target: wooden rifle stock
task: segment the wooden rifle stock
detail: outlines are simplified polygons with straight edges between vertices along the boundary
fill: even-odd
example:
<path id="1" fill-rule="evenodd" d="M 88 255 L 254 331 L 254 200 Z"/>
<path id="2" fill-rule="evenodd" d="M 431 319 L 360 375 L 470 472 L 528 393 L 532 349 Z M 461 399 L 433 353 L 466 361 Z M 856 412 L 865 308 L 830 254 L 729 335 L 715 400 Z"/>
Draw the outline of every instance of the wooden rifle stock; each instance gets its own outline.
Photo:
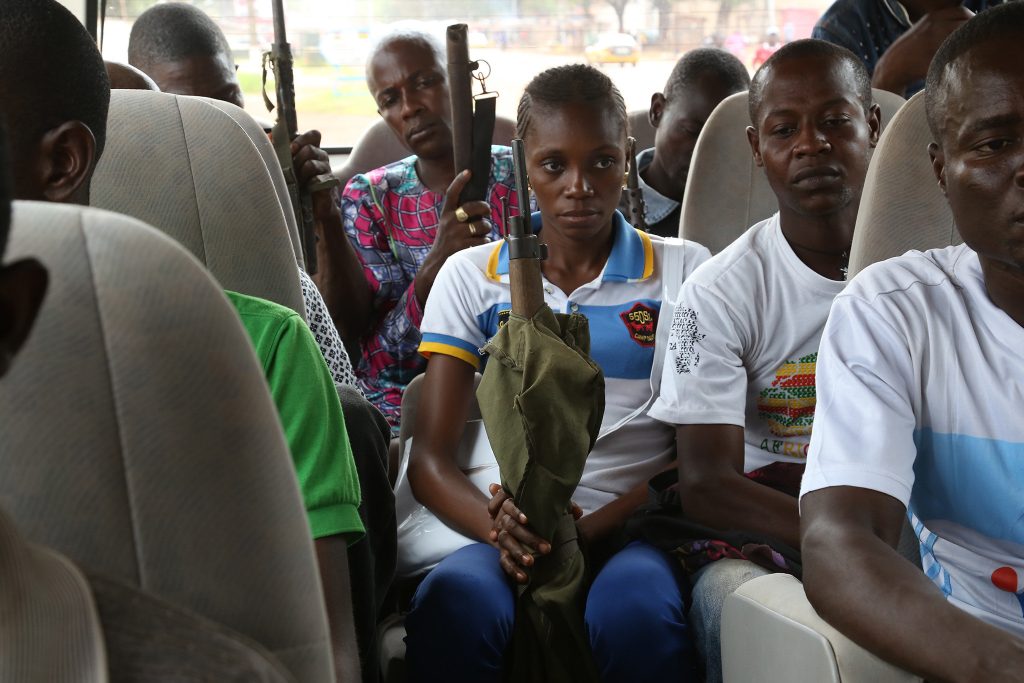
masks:
<path id="1" fill-rule="evenodd" d="M 493 98 L 496 93 L 489 93 L 490 97 L 483 97 L 475 102 L 472 91 L 473 72 L 479 64 L 470 60 L 468 45 L 468 28 L 465 23 L 448 26 L 446 35 L 447 67 L 452 116 L 453 155 L 456 173 L 469 168 L 472 172 L 472 176 L 460 196 L 460 203 L 485 199 L 490 175 L 490 149 L 494 125 L 496 104 Z"/>

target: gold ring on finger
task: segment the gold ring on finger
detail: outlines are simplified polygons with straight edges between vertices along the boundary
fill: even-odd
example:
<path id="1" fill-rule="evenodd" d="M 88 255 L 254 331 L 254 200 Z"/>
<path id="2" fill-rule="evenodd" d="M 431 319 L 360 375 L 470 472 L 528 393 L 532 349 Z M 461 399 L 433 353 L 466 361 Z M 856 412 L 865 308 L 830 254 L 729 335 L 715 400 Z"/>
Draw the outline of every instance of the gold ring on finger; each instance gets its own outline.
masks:
<path id="1" fill-rule="evenodd" d="M 468 223 L 468 226 L 470 231 L 470 235 L 474 237 L 477 235 L 477 231 L 476 226 L 474 223 Z"/>
<path id="2" fill-rule="evenodd" d="M 460 206 L 455 209 L 455 216 L 458 221 L 465 223 L 470 219 L 469 214 L 465 211 L 463 207 Z"/>

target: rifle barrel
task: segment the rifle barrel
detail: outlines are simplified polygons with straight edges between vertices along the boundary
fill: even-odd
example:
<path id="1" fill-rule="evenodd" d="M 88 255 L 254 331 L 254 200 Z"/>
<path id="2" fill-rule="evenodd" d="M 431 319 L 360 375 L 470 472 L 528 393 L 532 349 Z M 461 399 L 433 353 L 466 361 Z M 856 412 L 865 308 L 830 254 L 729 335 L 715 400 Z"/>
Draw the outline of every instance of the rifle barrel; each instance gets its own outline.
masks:
<path id="1" fill-rule="evenodd" d="M 275 37 L 275 42 L 282 44 L 287 43 L 287 38 L 283 0 L 273 0 L 273 22 Z"/>
<path id="2" fill-rule="evenodd" d="M 516 138 L 511 141 L 513 159 L 514 173 L 518 203 L 519 216 L 523 218 L 523 229 L 529 232 L 529 223 L 530 209 L 528 187 L 528 178 L 526 170 L 525 147 L 522 139 Z"/>

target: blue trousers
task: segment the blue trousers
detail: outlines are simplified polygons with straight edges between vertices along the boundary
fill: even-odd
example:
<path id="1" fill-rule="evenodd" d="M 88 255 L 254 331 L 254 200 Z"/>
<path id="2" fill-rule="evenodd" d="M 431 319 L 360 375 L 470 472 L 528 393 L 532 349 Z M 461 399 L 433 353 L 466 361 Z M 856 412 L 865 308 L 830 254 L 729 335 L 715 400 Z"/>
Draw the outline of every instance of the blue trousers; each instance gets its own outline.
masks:
<path id="1" fill-rule="evenodd" d="M 686 620 L 684 597 L 685 581 L 676 562 L 650 545 L 635 541 L 608 560 L 595 579 L 587 596 L 585 618 L 596 665 L 604 682 L 693 681 L 695 657 Z M 515 609 L 514 589 L 499 566 L 497 549 L 483 543 L 464 547 L 441 562 L 419 586 L 406 620 L 407 638 L 406 662 L 410 681 L 462 681 L 478 683 L 501 680 L 504 654 L 512 634 Z"/>

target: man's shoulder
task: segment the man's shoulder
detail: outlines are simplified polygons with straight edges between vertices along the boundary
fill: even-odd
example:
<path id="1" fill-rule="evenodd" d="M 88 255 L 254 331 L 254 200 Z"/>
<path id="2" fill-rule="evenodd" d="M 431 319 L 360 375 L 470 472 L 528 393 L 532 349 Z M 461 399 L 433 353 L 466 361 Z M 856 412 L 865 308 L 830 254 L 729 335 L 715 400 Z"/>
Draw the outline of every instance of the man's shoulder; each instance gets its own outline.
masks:
<path id="1" fill-rule="evenodd" d="M 293 310 L 287 307 L 268 300 L 231 291 L 225 290 L 227 296 L 244 322 L 248 320 L 257 320 L 280 323 L 293 320 L 298 321 L 299 315 Z"/>
<path id="2" fill-rule="evenodd" d="M 812 33 L 813 37 L 834 42 L 838 41 L 848 47 L 847 43 L 867 34 L 872 24 L 891 23 L 896 21 L 886 8 L 882 0 L 869 0 L 865 2 L 858 0 L 836 0 L 823 14 L 815 25 Z"/>
<path id="3" fill-rule="evenodd" d="M 961 260 L 973 258 L 974 253 L 966 244 L 921 252 L 916 250 L 870 265 L 855 277 L 839 297 L 858 299 L 870 304 L 882 300 L 897 300 L 911 296 L 921 287 L 930 292 L 937 292 L 945 286 L 958 286 L 956 269 Z"/>
<path id="4" fill-rule="evenodd" d="M 346 187 L 345 193 L 349 195 L 356 194 L 364 194 L 370 191 L 370 188 L 379 193 L 390 191 L 400 188 L 408 187 L 412 184 L 419 185 L 418 177 L 415 170 L 416 156 L 409 156 L 366 172 L 354 175 Z"/>
<path id="5" fill-rule="evenodd" d="M 770 240 L 772 236 L 772 229 L 777 223 L 773 217 L 753 225 L 719 253 L 711 257 L 696 270 L 689 281 L 711 290 L 724 289 L 732 289 L 740 283 L 749 283 L 752 278 L 761 279 L 769 254 Z"/>

